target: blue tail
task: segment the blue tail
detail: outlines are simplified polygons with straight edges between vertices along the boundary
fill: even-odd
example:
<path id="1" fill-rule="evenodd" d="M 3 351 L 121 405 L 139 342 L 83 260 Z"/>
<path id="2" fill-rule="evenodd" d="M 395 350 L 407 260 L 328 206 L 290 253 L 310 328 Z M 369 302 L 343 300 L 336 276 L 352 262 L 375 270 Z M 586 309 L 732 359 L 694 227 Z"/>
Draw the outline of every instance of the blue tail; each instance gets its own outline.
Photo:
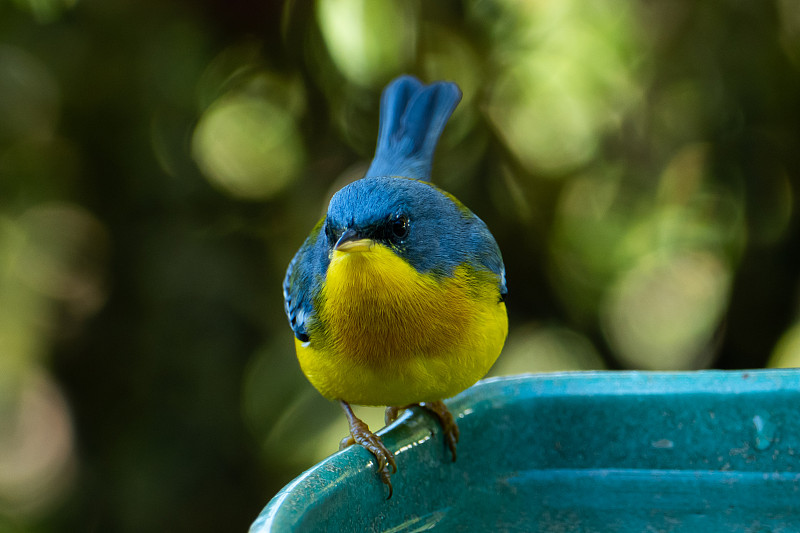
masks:
<path id="1" fill-rule="evenodd" d="M 386 176 L 400 176 L 429 181 L 435 147 L 448 119 L 461 99 L 461 92 L 453 82 L 438 82 L 425 86 L 416 78 L 409 76 L 402 76 L 397 78 L 388 85 L 382 95 L 380 115 L 380 126 L 375 156 L 365 177 Z"/>

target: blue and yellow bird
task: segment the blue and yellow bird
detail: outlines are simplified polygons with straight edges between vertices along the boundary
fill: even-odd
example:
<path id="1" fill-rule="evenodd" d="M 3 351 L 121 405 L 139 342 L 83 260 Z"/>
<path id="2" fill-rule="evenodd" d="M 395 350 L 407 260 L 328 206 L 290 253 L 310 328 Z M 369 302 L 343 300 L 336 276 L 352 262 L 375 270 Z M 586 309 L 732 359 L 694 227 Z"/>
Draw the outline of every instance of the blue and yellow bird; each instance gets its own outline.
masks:
<path id="1" fill-rule="evenodd" d="M 459 428 L 441 400 L 457 394 L 485 376 L 502 349 L 507 333 L 505 269 L 498 245 L 484 222 L 453 196 L 429 183 L 435 147 L 448 119 L 461 99 L 461 92 L 454 83 L 438 82 L 425 86 L 415 78 L 403 75 L 389 84 L 382 95 L 379 134 L 375 156 L 365 176 L 341 189 L 331 198 L 326 216 L 318 223 L 290 263 L 284 281 L 285 309 L 294 332 L 297 356 L 304 375 L 325 398 L 339 401 L 349 419 L 351 442 L 361 444 L 377 457 L 379 475 L 391 492 L 390 470 L 397 471 L 393 455 L 354 413 L 349 404 L 387 406 L 387 424 L 396 418 L 399 410 L 418 404 L 438 415 L 454 461 Z"/>

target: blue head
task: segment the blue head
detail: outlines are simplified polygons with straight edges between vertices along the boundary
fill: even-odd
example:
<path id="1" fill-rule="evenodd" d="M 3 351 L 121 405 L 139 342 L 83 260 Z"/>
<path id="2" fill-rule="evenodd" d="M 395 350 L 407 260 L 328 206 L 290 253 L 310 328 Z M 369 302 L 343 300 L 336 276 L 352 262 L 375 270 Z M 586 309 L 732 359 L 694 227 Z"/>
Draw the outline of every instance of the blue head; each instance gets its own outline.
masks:
<path id="1" fill-rule="evenodd" d="M 449 275 L 456 266 L 466 263 L 478 265 L 487 255 L 499 254 L 492 238 L 483 222 L 454 198 L 428 183 L 415 180 L 392 177 L 368 177 L 352 183 L 335 194 L 330 203 L 324 229 L 330 247 L 344 239 L 369 239 L 387 246 L 421 272 Z"/>

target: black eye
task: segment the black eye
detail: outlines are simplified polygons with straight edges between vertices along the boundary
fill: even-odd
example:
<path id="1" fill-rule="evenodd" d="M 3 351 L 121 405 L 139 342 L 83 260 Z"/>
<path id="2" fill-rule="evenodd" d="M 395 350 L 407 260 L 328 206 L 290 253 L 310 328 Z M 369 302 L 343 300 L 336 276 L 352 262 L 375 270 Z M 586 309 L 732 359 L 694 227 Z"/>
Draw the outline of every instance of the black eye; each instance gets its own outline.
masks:
<path id="1" fill-rule="evenodd" d="M 392 219 L 390 223 L 391 234 L 395 239 L 400 240 L 404 239 L 408 235 L 409 229 L 409 220 L 407 216 L 403 215 L 398 215 Z"/>

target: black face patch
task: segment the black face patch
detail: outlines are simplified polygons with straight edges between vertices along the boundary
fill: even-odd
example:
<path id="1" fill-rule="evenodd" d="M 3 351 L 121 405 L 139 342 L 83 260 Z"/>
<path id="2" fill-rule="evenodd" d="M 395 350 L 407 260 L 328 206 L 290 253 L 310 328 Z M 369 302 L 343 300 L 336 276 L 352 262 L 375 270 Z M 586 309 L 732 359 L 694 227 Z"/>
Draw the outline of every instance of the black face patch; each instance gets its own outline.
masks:
<path id="1" fill-rule="evenodd" d="M 342 233 L 341 229 L 335 228 L 330 219 L 326 219 L 324 227 L 325 234 L 330 248 L 332 248 L 338 240 Z"/>

